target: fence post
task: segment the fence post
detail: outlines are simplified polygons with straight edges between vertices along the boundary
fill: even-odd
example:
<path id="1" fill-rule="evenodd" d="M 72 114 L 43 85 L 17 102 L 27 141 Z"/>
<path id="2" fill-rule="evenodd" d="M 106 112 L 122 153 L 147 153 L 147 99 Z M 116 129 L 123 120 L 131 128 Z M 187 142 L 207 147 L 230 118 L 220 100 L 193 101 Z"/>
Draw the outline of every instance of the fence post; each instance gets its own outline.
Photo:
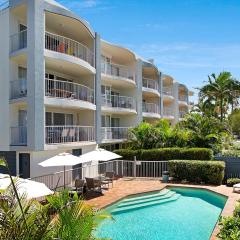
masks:
<path id="1" fill-rule="evenodd" d="M 133 168 L 134 172 L 134 178 L 136 178 L 136 173 L 137 159 L 135 155 L 134 158 L 134 170 Z"/>

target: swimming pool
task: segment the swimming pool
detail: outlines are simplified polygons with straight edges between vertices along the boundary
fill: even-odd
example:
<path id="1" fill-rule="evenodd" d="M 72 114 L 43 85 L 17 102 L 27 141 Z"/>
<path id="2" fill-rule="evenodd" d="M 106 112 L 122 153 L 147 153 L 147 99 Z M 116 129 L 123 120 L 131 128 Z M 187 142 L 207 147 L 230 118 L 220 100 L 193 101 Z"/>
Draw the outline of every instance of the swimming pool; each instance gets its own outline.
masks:
<path id="1" fill-rule="evenodd" d="M 223 208 L 226 202 L 227 198 L 221 195 L 202 189 L 175 187 L 170 187 L 157 192 L 128 197 L 105 209 L 112 214 L 114 221 L 106 220 L 100 225 L 96 232 L 96 237 L 109 238 L 115 240 L 170 240 L 208 240 L 217 222 Z"/>

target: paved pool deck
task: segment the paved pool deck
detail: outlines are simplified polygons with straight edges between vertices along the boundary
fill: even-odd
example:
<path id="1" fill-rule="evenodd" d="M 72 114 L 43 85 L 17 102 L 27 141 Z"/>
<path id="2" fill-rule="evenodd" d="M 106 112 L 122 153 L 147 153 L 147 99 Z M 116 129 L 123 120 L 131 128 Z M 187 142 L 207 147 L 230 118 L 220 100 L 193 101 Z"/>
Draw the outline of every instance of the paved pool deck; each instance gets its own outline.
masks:
<path id="1" fill-rule="evenodd" d="M 167 186 L 177 186 L 197 188 L 205 189 L 224 195 L 228 197 L 228 199 L 222 212 L 222 216 L 232 216 L 236 203 L 240 198 L 240 194 L 233 192 L 231 187 L 226 187 L 225 185 L 217 186 L 200 185 L 182 184 L 170 183 L 166 184 L 161 182 L 160 180 L 144 179 L 123 178 L 115 181 L 113 187 L 106 191 L 104 191 L 102 195 L 85 201 L 91 205 L 99 209 L 106 207 L 130 195 L 149 192 L 163 189 Z M 219 231 L 218 226 L 216 226 L 212 235 L 211 240 L 217 239 L 216 235 Z"/>

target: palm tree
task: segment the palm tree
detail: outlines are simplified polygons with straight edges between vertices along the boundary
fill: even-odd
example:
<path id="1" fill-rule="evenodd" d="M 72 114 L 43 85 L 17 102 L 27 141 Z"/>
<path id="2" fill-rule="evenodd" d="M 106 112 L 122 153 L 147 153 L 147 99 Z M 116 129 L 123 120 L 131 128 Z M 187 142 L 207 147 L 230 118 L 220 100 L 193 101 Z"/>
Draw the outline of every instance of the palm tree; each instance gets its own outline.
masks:
<path id="1" fill-rule="evenodd" d="M 207 84 L 198 90 L 200 90 L 199 95 L 199 100 L 201 103 L 207 107 L 204 108 L 209 110 L 208 106 L 214 106 L 214 111 L 213 111 L 218 117 L 219 115 L 222 122 L 224 118 L 228 111 L 229 105 L 231 105 L 233 109 L 240 95 L 240 82 L 233 79 L 231 73 L 229 72 L 221 72 L 217 77 L 214 73 L 210 76 L 208 76 L 208 84 Z"/>

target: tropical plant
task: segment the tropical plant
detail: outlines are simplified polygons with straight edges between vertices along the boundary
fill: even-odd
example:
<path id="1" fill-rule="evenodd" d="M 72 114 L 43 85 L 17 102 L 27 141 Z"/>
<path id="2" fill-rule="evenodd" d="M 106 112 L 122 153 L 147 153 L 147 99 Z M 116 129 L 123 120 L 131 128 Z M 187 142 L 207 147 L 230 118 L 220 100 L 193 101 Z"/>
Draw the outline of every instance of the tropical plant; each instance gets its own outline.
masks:
<path id="1" fill-rule="evenodd" d="M 101 213 L 97 211 L 94 211 L 94 209 L 88 205 L 81 199 L 78 198 L 77 194 L 70 198 L 68 191 L 63 191 L 59 193 L 59 194 L 47 197 L 47 199 L 51 207 L 56 213 L 51 223 L 54 238 L 65 240 L 88 240 L 95 239 L 94 235 L 94 231 L 102 220 L 107 218 L 111 219 L 111 215 Z"/>
<path id="2" fill-rule="evenodd" d="M 0 239 L 3 240 L 7 239 L 16 240 L 31 240 L 50 239 L 51 233 L 51 228 L 49 228 L 49 224 L 51 220 L 48 214 L 48 206 L 41 205 L 38 201 L 32 200 L 31 201 L 27 200 L 26 196 L 24 195 L 19 196 L 17 190 L 19 186 L 18 180 L 13 179 L 11 175 L 9 175 L 12 184 L 5 190 L 2 190 L 0 196 Z M 4 159 L 1 159 L 0 164 L 2 167 L 6 167 L 9 170 L 7 163 Z"/>
<path id="3" fill-rule="evenodd" d="M 180 122 L 176 125 L 182 129 L 184 129 L 189 132 L 189 144 L 195 147 L 212 148 L 215 153 L 219 152 L 222 148 L 224 143 L 230 138 L 231 134 L 230 130 L 228 126 L 225 122 L 222 122 L 217 119 L 213 117 L 208 117 L 200 115 L 202 114 L 193 113 L 191 114 L 187 114 L 185 118 Z"/>
<path id="4" fill-rule="evenodd" d="M 240 136 L 240 110 L 238 109 L 234 110 L 229 116 L 229 122 L 231 126 L 233 133 L 239 136 Z"/>
<path id="5" fill-rule="evenodd" d="M 223 217 L 221 217 L 219 222 L 220 232 L 219 230 L 218 238 L 224 240 L 239 240 L 240 238 L 240 207 L 239 203 L 238 203 L 234 211 L 234 212 L 233 216 Z"/>
<path id="6" fill-rule="evenodd" d="M 51 196 L 47 197 L 49 203 L 43 206 L 42 204 L 35 200 L 28 200 L 24 194 L 20 196 L 18 194 L 18 180 L 13 180 L 12 176 L 9 174 L 12 184 L 5 190 L 0 193 L 0 240 L 10 239 L 13 240 L 50 240 L 54 239 L 67 240 L 91 240 L 95 238 L 93 233 L 99 223 L 106 218 L 112 218 L 107 214 L 101 214 L 86 204 L 83 200 L 78 198 L 77 193 L 71 198 L 67 190 Z M 6 167 L 9 173 L 9 169 L 6 161 L 3 158 L 0 162 L 0 166 Z M 51 211 L 53 214 L 49 215 Z"/>
<path id="7" fill-rule="evenodd" d="M 217 76 L 214 74 L 208 77 L 208 84 L 199 89 L 199 101 L 201 105 L 202 111 L 204 113 L 209 114 L 209 111 L 213 116 L 217 116 L 222 122 L 228 112 L 229 107 L 230 105 L 232 110 L 233 110 L 238 101 L 240 94 L 240 82 L 233 79 L 230 72 L 222 72 Z"/>

